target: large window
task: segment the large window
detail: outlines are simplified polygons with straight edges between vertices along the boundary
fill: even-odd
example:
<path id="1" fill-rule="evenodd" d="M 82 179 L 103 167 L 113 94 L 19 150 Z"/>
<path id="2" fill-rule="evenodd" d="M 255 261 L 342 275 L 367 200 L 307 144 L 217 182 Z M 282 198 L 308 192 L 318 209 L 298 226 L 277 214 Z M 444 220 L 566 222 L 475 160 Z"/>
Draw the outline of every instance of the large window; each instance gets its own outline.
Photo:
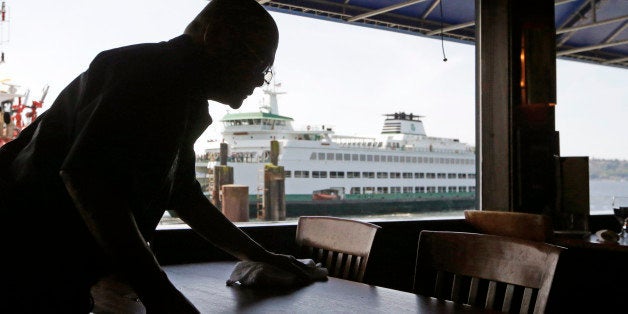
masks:
<path id="1" fill-rule="evenodd" d="M 280 127 L 291 127 L 298 132 L 288 136 L 258 135 L 266 140 L 274 138 L 281 141 L 300 135 L 298 155 L 282 144 L 278 164 L 284 167 L 286 200 L 289 220 L 295 216 L 290 203 L 311 201 L 313 192 L 332 193 L 347 201 L 373 206 L 398 201 L 401 193 L 405 202 L 415 197 L 418 204 L 429 204 L 425 198 L 441 198 L 470 199 L 469 206 L 475 205 L 476 175 L 474 154 L 463 154 L 441 139 L 456 139 L 459 144 L 475 145 L 475 46 L 388 31 L 271 12 L 279 27 L 280 41 L 274 64 L 275 80 L 271 87 L 284 94 L 277 95 L 278 115 L 294 119 L 275 121 L 271 128 L 267 119 L 249 117 L 239 125 L 276 130 Z M 111 15 L 101 15 L 112 6 L 101 4 L 77 5 L 73 29 L 69 31 L 56 21 L 67 14 L 60 8 L 21 7 L 31 3 L 14 1 L 10 44 L 5 48 L 6 66 L 13 70 L 15 83 L 30 88 L 33 96 L 47 83 L 51 86 L 43 109 L 50 105 L 65 85 L 88 67 L 90 61 L 101 51 L 129 44 L 161 41 L 176 37 L 207 2 L 202 1 L 179 7 L 175 15 L 166 5 L 144 6 L 134 3 L 115 13 L 116 23 L 110 23 Z M 592 213 L 611 213 L 612 196 L 626 196 L 628 146 L 621 141 L 628 108 L 627 70 L 578 62 L 557 60 L 557 77 L 556 129 L 560 134 L 561 156 L 590 156 L 590 204 Z M 258 87 L 237 111 L 216 102 L 209 102 L 209 110 L 214 122 L 196 143 L 198 155 L 206 156 L 207 145 L 227 140 L 222 134 L 224 125 L 218 122 L 228 113 L 259 113 L 269 96 Z M 268 148 L 259 148 L 259 153 L 243 162 L 232 163 L 237 184 L 249 185 L 249 206 L 256 208 L 264 180 L 263 172 L 252 165 L 259 160 L 269 160 L 265 154 Z M 413 138 L 433 139 L 430 143 L 412 143 L 396 131 L 419 132 L 419 123 L 402 125 L 392 122 L 384 128 L 386 115 L 401 112 L 419 117 L 426 133 Z M 32 28 L 18 26 L 18 21 L 35 21 L 51 27 L 43 38 L 34 38 Z M 460 203 L 457 208 L 426 209 L 432 215 L 459 213 L 468 206 Z M 202 167 L 213 160 L 202 160 L 196 168 L 206 188 L 215 179 L 205 175 Z M 249 133 L 247 138 L 239 138 L 238 145 L 254 140 L 258 133 Z M 46 46 L 45 58 L 34 54 Z M 82 44 L 70 52 L 63 47 L 75 46 L 76 41 Z M 28 16 L 17 17 L 17 12 L 28 12 Z M 341 137 L 345 144 L 334 147 Z M 144 12 L 139 23 L 136 12 Z M 32 37 L 18 47 L 17 42 Z M 449 61 L 443 62 L 443 51 Z M 236 145 L 229 148 L 237 154 Z"/>

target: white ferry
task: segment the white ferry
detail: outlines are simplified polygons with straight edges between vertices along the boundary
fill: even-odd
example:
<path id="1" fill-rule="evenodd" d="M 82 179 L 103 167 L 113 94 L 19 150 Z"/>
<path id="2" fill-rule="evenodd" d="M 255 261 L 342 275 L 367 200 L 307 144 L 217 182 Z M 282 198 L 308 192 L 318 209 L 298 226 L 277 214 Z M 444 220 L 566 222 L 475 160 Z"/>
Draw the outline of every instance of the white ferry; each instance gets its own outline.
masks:
<path id="1" fill-rule="evenodd" d="M 267 105 L 260 107 L 260 112 L 231 113 L 224 116 L 221 121 L 223 125 L 222 142 L 227 143 L 229 148 L 227 165 L 233 167 L 234 183 L 249 186 L 251 213 L 262 203 L 264 165 L 270 162 L 270 140 L 277 140 L 280 146 L 278 164 L 285 168 L 285 194 L 287 217 L 307 214 L 330 214 L 334 215 L 375 214 L 468 208 L 474 207 L 475 191 L 475 148 L 455 139 L 427 137 L 420 115 L 401 113 L 386 114 L 380 137 L 374 138 L 336 135 L 332 129 L 322 126 L 308 126 L 303 130 L 293 129 L 293 118 L 279 115 L 277 99 L 278 91 L 265 88 Z M 220 165 L 220 141 L 211 142 L 204 155 L 199 156 L 197 165 L 208 166 L 208 174 L 199 180 L 211 190 L 214 166 Z"/>

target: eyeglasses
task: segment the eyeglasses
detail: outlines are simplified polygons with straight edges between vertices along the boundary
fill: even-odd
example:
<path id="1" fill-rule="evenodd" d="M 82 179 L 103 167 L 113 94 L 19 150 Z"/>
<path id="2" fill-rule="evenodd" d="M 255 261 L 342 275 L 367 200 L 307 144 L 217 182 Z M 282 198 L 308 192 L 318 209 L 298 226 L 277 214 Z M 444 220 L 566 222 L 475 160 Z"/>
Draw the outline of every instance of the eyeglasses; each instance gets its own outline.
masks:
<path id="1" fill-rule="evenodd" d="M 264 65 L 266 64 L 258 54 L 244 41 L 242 41 L 242 43 L 251 55 L 252 55 L 257 59 L 260 64 L 264 66 L 262 73 L 264 78 L 264 82 L 267 84 L 270 84 L 272 80 L 274 74 L 272 68 L 272 64 Z"/>

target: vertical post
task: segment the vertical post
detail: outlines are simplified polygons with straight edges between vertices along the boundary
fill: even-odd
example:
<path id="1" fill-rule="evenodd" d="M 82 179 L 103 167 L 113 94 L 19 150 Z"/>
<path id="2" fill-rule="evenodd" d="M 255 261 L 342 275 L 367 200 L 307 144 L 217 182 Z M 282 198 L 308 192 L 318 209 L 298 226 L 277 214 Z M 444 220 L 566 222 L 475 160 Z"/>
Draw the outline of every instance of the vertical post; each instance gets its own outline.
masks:
<path id="1" fill-rule="evenodd" d="M 497 1 L 489 0 L 476 0 L 476 104 L 478 183 L 479 209 L 487 209 L 551 214 L 555 213 L 556 195 L 556 159 L 558 155 L 558 137 L 554 123 L 554 107 L 556 100 L 554 1 L 541 0 L 520 1 L 514 0 Z"/>
<path id="2" fill-rule="evenodd" d="M 278 141 L 274 140 L 271 143 L 271 164 L 266 164 L 264 171 L 264 198 L 265 220 L 286 220 L 285 188 L 285 174 L 283 166 L 278 166 L 279 145 Z"/>
<path id="3" fill-rule="evenodd" d="M 222 212 L 231 222 L 245 222 L 249 221 L 249 210 L 248 187 L 249 186 L 232 184 L 226 184 L 222 186 Z"/>
<path id="4" fill-rule="evenodd" d="M 226 143 L 220 143 L 220 164 L 221 166 L 225 166 L 227 165 L 228 151 L 228 144 Z"/>
<path id="5" fill-rule="evenodd" d="M 233 167 L 227 166 L 228 150 L 228 144 L 224 143 L 221 143 L 220 148 L 220 166 L 214 166 L 214 185 L 212 193 L 212 202 L 218 209 L 222 209 L 221 198 L 222 186 L 228 184 L 233 184 L 234 180 L 233 173 Z"/>

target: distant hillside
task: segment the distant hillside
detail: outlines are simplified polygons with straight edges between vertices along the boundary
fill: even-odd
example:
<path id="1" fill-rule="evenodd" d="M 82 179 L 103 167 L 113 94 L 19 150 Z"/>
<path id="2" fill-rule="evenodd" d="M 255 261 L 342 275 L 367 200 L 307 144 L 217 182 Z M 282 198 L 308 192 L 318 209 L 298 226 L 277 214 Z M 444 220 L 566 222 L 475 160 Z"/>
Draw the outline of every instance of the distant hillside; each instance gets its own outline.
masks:
<path id="1" fill-rule="evenodd" d="M 621 179 L 628 180 L 628 160 L 608 159 L 594 159 L 590 158 L 589 161 L 589 169 L 590 179 L 600 179 L 619 180 Z"/>

